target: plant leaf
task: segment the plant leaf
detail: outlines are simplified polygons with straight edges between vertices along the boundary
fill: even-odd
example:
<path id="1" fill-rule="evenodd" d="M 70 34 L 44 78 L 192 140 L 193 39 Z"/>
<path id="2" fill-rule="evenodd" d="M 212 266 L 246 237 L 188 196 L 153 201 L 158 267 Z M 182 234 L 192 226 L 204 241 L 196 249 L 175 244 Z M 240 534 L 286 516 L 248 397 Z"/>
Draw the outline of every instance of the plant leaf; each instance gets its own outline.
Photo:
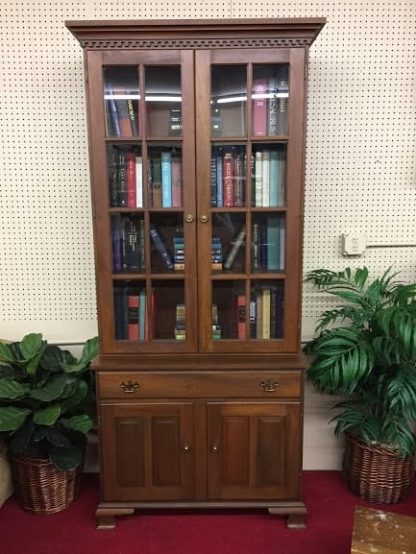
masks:
<path id="1" fill-rule="evenodd" d="M 10 452 L 15 455 L 22 455 L 27 449 L 33 436 L 35 429 L 35 427 L 32 420 L 28 418 L 23 425 L 13 435 L 8 445 Z"/>
<path id="2" fill-rule="evenodd" d="M 37 425 L 43 425 L 48 426 L 53 425 L 61 414 L 61 408 L 58 404 L 54 404 L 43 409 L 34 411 L 33 420 Z"/>
<path id="3" fill-rule="evenodd" d="M 0 399 L 14 400 L 19 399 L 25 396 L 29 391 L 31 387 L 27 384 L 19 383 L 18 381 L 10 379 L 4 378 L 0 378 Z"/>
<path id="4" fill-rule="evenodd" d="M 23 408 L 17 408 L 13 406 L 7 406 L 3 407 L 0 407 L 0 431 L 12 431 L 18 429 L 24 422 L 27 416 L 30 412 L 30 410 Z"/>
<path id="5" fill-rule="evenodd" d="M 44 386 L 37 388 L 33 389 L 30 394 L 32 398 L 45 402 L 49 402 L 57 399 L 62 396 L 66 385 L 72 385 L 76 380 L 76 378 L 69 375 L 63 374 L 55 374 L 46 382 Z"/>
<path id="6" fill-rule="evenodd" d="M 67 448 L 67 447 L 71 446 L 70 440 L 65 436 L 66 435 L 54 427 L 51 427 L 46 430 L 46 437 L 49 442 L 53 445 L 59 447 L 63 447 Z"/>
<path id="7" fill-rule="evenodd" d="M 9 345 L 4 343 L 0 341 L 0 361 L 8 363 L 12 363 L 16 361 L 15 357 L 12 352 Z"/>
<path id="8" fill-rule="evenodd" d="M 63 471 L 68 470 L 74 469 L 81 463 L 82 459 L 82 452 L 74 446 L 66 447 L 60 447 L 52 446 L 49 450 L 49 457 L 52 463 L 59 469 Z"/>
<path id="9" fill-rule="evenodd" d="M 85 344 L 79 361 L 73 364 L 69 364 L 65 363 L 63 367 L 67 373 L 76 373 L 82 371 L 87 368 L 91 361 L 97 356 L 98 352 L 98 337 L 94 337 L 94 338 L 87 340 Z"/>
<path id="10" fill-rule="evenodd" d="M 81 415 L 73 416 L 70 418 L 62 418 L 58 421 L 67 428 L 78 431 L 84 434 L 86 434 L 91 430 L 93 426 L 93 422 L 89 416 L 85 414 Z"/>
<path id="11" fill-rule="evenodd" d="M 38 354 L 42 346 L 43 341 L 42 340 L 42 334 L 31 333 L 25 336 L 19 344 L 19 348 L 24 360 L 29 360 Z"/>

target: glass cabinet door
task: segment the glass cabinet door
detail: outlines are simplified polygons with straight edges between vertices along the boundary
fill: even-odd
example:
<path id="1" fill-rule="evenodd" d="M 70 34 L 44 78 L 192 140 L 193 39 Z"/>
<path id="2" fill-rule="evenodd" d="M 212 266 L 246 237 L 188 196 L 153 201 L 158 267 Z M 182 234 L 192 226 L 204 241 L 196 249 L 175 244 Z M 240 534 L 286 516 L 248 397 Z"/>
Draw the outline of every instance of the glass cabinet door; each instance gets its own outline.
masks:
<path id="1" fill-rule="evenodd" d="M 98 298 L 104 352 L 162 352 L 193 351 L 197 350 L 196 315 L 196 274 L 195 245 L 194 127 L 193 56 L 191 52 L 170 51 L 159 55 L 157 66 L 150 52 L 103 53 L 100 68 L 92 67 L 89 75 L 102 92 L 101 108 L 95 108 L 98 118 L 91 123 L 93 151 L 96 222 Z M 100 128 L 99 121 L 105 124 Z"/>
<path id="2" fill-rule="evenodd" d="M 202 123 L 197 127 L 198 229 L 198 243 L 200 263 L 200 320 L 204 326 L 199 346 L 207 352 L 296 351 L 298 347 L 300 260 L 300 212 L 302 181 L 302 159 L 300 154 L 303 134 L 302 110 L 303 86 L 300 77 L 303 67 L 303 56 L 289 49 L 276 51 L 244 51 L 244 57 L 237 51 L 201 51 L 196 53 L 196 78 L 198 83 L 206 83 L 204 90 L 197 98 L 197 121 Z"/>

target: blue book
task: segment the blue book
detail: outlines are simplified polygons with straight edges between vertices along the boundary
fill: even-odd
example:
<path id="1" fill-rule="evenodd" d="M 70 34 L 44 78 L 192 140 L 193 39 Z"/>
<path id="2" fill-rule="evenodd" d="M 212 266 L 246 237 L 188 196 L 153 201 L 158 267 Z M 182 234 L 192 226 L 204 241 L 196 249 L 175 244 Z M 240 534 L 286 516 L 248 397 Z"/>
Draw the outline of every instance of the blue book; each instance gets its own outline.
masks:
<path id="1" fill-rule="evenodd" d="M 163 262 L 167 269 L 172 270 L 174 267 L 172 260 L 158 232 L 154 227 L 150 231 L 150 235 L 155 246 L 161 257 Z"/>
<path id="2" fill-rule="evenodd" d="M 216 161 L 217 183 L 217 207 L 223 207 L 223 188 L 222 167 L 222 156 L 217 154 Z"/>
<path id="3" fill-rule="evenodd" d="M 162 196 L 162 207 L 168 208 L 172 207 L 172 175 L 171 156 L 171 152 L 162 152 L 161 157 L 161 174 Z"/>
<path id="4" fill-rule="evenodd" d="M 146 336 L 145 330 L 146 328 L 146 289 L 141 289 L 139 295 L 139 340 L 145 340 Z"/>
<path id="5" fill-rule="evenodd" d="M 280 189 L 279 176 L 279 154 L 277 150 L 270 150 L 269 167 L 269 207 L 275 207 L 279 206 L 279 193 Z"/>
<path id="6" fill-rule="evenodd" d="M 121 221 L 120 214 L 116 214 L 111 217 L 112 236 L 113 252 L 113 268 L 114 272 L 122 271 L 122 244 Z"/>
<path id="7" fill-rule="evenodd" d="M 272 215 L 274 216 L 268 216 L 266 226 L 267 224 L 267 271 L 278 271 L 280 268 L 280 222 L 278 216 Z"/>

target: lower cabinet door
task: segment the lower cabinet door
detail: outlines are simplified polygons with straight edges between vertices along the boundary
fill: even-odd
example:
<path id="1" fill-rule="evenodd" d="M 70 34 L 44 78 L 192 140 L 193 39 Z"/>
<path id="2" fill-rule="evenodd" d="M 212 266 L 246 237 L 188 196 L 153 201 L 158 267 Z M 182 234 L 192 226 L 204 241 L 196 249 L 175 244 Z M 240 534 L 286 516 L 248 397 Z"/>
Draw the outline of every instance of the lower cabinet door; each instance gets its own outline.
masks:
<path id="1" fill-rule="evenodd" d="M 192 499 L 194 488 L 193 438 L 193 402 L 156 402 L 102 404 L 100 408 L 101 459 L 104 501 L 155 501 Z"/>
<path id="2" fill-rule="evenodd" d="M 239 500 L 296 499 L 300 493 L 301 449 L 301 428 L 300 407 L 298 403 L 258 402 L 213 402 L 207 402 L 208 440 L 208 499 Z"/>

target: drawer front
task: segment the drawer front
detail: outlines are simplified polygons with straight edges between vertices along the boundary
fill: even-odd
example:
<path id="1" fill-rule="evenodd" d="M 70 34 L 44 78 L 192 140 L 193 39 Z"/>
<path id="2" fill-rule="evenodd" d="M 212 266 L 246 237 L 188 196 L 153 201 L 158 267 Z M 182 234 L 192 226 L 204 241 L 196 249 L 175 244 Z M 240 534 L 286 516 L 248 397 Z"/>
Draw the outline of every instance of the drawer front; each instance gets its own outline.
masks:
<path id="1" fill-rule="evenodd" d="M 203 371 L 196 374 L 191 374 L 180 372 L 98 372 L 98 379 L 99 395 L 101 399 L 180 398 L 220 398 L 224 397 L 247 398 L 298 398 L 301 394 L 302 389 L 301 385 L 302 373 L 296 369 L 286 371 L 249 371 L 215 372 Z"/>

